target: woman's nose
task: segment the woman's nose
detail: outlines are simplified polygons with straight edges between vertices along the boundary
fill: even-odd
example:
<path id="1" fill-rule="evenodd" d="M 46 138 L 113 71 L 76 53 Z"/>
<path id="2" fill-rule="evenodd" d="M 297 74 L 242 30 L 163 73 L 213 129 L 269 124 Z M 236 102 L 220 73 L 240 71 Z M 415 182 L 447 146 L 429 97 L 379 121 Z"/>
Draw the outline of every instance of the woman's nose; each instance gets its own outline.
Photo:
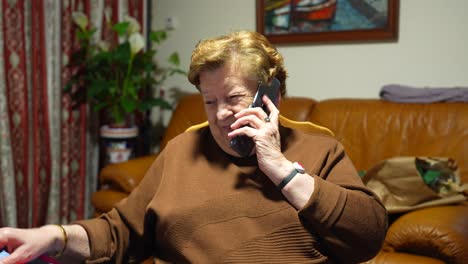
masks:
<path id="1" fill-rule="evenodd" d="M 233 111 L 231 110 L 230 106 L 224 103 L 220 103 L 219 105 L 218 103 L 217 113 L 216 115 L 218 120 L 224 120 L 233 115 Z"/>

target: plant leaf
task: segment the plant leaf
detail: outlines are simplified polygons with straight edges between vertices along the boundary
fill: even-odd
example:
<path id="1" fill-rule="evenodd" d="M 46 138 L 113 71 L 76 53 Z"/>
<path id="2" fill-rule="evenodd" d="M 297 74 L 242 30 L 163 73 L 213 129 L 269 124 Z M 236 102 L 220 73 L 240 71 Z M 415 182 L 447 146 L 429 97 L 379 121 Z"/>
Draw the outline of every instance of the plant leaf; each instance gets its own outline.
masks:
<path id="1" fill-rule="evenodd" d="M 179 56 L 177 52 L 172 53 L 169 57 L 167 61 L 174 65 L 179 66 L 180 64 L 180 60 Z"/>
<path id="2" fill-rule="evenodd" d="M 119 37 L 125 36 L 128 27 L 130 23 L 128 22 L 121 22 L 112 26 L 112 29 L 117 33 Z"/>
<path id="3" fill-rule="evenodd" d="M 140 104 L 139 110 L 144 111 L 151 109 L 153 107 L 158 106 L 162 108 L 163 109 L 172 109 L 172 108 L 171 104 L 167 101 L 161 98 L 149 98 L 151 99 L 147 99 Z"/>
<path id="4" fill-rule="evenodd" d="M 100 79 L 95 79 L 97 80 L 92 80 L 90 84 L 87 88 L 87 97 L 91 99 L 92 99 L 99 96 L 100 93 L 104 92 L 104 94 L 106 94 L 105 90 L 110 89 L 111 89 L 108 84 L 107 81 Z M 103 99 L 101 98 L 100 98 L 98 99 Z"/>
<path id="5" fill-rule="evenodd" d="M 108 103 L 106 102 L 99 102 L 95 104 L 94 105 L 93 110 L 97 112 L 98 111 L 108 106 Z"/>
<path id="6" fill-rule="evenodd" d="M 170 68 L 169 75 L 171 76 L 175 74 L 187 75 L 187 72 L 184 71 L 178 68 L 172 68 L 171 70 Z"/>
<path id="7" fill-rule="evenodd" d="M 114 60 L 118 62 L 121 66 L 117 66 L 120 68 L 124 68 L 126 71 L 127 66 L 130 61 L 131 56 L 130 45 L 128 42 L 126 42 L 119 45 L 118 46 L 113 54 L 113 56 L 112 60 Z"/>
<path id="8" fill-rule="evenodd" d="M 150 40 L 159 44 L 167 38 L 167 34 L 166 31 L 162 30 L 157 30 L 159 31 L 152 31 L 150 34 Z"/>
<path id="9" fill-rule="evenodd" d="M 121 104 L 120 104 L 125 111 L 125 112 L 129 113 L 134 111 L 137 107 L 136 101 L 133 98 L 129 97 L 125 97 L 121 99 Z"/>

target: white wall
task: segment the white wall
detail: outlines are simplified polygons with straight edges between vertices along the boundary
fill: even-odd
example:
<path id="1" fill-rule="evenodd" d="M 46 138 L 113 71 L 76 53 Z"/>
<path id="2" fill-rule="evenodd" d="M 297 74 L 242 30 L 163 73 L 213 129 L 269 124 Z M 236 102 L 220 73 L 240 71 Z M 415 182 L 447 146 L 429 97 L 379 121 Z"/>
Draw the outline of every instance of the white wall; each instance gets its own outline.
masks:
<path id="1" fill-rule="evenodd" d="M 445 87 L 468 86 L 468 17 L 466 13 L 468 9 L 468 0 L 400 0 L 399 41 L 392 43 L 333 44 L 321 45 L 282 45 L 278 47 L 285 59 L 286 66 L 289 71 L 288 94 L 294 96 L 305 96 L 320 99 L 348 97 L 376 98 L 382 85 L 394 83 L 416 86 Z M 255 0 L 155 0 L 153 4 L 153 29 L 163 28 L 166 17 L 175 17 L 177 27 L 172 31 L 169 40 L 160 48 L 159 59 L 164 58 L 173 51 L 179 51 L 184 68 L 188 68 L 191 51 L 200 39 L 217 36 L 238 29 L 255 30 Z M 166 83 L 168 87 L 175 85 L 191 92 L 195 91 L 194 87 L 181 76 Z"/>

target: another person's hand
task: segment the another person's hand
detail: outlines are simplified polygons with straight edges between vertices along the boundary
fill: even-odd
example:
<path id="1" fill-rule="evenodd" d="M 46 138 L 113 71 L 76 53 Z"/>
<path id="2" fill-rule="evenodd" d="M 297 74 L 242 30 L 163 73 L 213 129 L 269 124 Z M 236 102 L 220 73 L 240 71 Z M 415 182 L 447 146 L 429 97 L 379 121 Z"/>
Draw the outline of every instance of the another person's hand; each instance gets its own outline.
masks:
<path id="1" fill-rule="evenodd" d="M 11 255 L 1 260 L 0 263 L 4 264 L 23 263 L 33 260 L 44 254 L 52 254 L 59 251 L 63 245 L 63 241 L 61 241 L 62 234 L 61 233 L 60 227 L 52 225 L 48 225 L 38 228 L 27 229 L 9 228 L 10 227 L 0 228 L 0 249 L 3 248 L 7 250 Z"/>

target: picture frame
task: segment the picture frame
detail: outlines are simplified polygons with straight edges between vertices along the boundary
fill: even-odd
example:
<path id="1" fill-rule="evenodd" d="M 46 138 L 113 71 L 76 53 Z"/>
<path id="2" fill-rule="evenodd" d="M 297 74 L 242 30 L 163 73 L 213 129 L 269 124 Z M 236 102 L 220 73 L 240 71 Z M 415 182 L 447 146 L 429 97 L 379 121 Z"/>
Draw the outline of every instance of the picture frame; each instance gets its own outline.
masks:
<path id="1" fill-rule="evenodd" d="M 256 0 L 256 30 L 268 38 L 270 42 L 277 44 L 300 43 L 328 43 L 382 41 L 396 41 L 398 37 L 399 0 Z"/>

